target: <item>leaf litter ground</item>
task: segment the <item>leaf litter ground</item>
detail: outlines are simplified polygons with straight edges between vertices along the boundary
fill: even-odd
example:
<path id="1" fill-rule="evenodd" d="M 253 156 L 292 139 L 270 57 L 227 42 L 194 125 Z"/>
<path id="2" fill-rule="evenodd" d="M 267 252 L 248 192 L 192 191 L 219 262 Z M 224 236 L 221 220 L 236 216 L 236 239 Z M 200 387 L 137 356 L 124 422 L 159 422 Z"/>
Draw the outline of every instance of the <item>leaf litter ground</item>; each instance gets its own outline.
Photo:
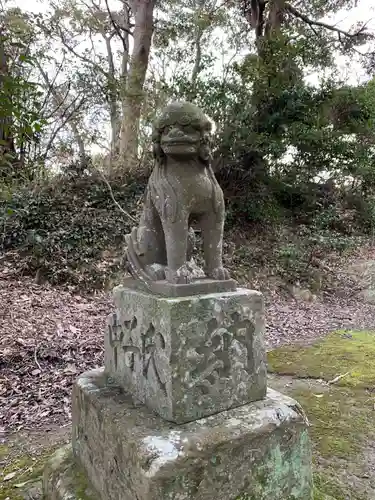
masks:
<path id="1" fill-rule="evenodd" d="M 70 420 L 70 399 L 72 382 L 78 374 L 88 369 L 102 365 L 103 359 L 103 334 L 106 317 L 110 310 L 110 297 L 104 293 L 91 296 L 82 296 L 48 286 L 37 286 L 31 280 L 23 279 L 19 281 L 0 279 L 0 429 L 3 433 L 23 429 L 38 428 L 51 424 L 62 424 Z"/>

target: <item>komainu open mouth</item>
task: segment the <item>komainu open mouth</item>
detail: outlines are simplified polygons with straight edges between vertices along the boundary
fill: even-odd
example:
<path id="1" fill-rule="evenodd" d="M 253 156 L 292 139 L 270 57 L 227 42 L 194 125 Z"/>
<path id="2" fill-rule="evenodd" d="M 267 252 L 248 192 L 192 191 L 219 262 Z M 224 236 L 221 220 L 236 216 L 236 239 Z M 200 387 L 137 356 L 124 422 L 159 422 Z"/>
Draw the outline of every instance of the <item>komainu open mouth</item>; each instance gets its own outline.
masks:
<path id="1" fill-rule="evenodd" d="M 161 143 L 163 145 L 182 145 L 187 144 L 191 145 L 193 144 L 197 145 L 198 143 L 198 141 L 189 137 L 190 136 L 184 136 L 186 137 L 181 137 L 177 139 L 170 139 L 162 140 Z"/>

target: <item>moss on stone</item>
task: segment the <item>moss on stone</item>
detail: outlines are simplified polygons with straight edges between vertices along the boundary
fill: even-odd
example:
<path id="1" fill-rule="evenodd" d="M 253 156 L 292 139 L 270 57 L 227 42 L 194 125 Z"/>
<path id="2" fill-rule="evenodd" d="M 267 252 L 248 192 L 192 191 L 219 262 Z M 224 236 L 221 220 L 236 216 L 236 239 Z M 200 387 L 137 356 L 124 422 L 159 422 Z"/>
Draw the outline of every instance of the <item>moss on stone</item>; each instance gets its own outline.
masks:
<path id="1" fill-rule="evenodd" d="M 314 495 L 313 499 L 316 500 L 338 500 L 338 499 L 324 493 L 323 493 L 316 488 L 314 490 Z"/>
<path id="2" fill-rule="evenodd" d="M 82 500 L 91 500 L 95 497 L 92 496 L 92 492 L 88 483 L 88 481 L 87 477 L 80 468 L 76 468 L 74 471 L 74 481 L 76 492 L 77 498 L 78 498 Z"/>
<path id="3" fill-rule="evenodd" d="M 9 453 L 9 449 L 8 446 L 4 445 L 0 445 L 0 461 L 6 457 Z"/>
<path id="4" fill-rule="evenodd" d="M 268 353 L 269 371 L 287 375 L 292 375 L 302 378 L 320 378 L 329 382 L 339 375 L 347 374 L 337 381 L 337 385 L 343 385 L 351 387 L 372 387 L 375 380 L 375 332 L 357 331 L 347 332 L 338 331 L 332 333 L 322 340 L 309 347 L 293 346 L 287 346 Z"/>
<path id="5" fill-rule="evenodd" d="M 268 354 L 269 371 L 282 375 L 291 375 L 296 378 L 311 378 L 329 381 L 340 375 L 349 374 L 332 384 L 306 383 L 296 380 L 285 391 L 302 405 L 311 423 L 309 433 L 313 444 L 315 468 L 316 472 L 314 478 L 315 487 L 314 500 L 369 500 L 370 497 L 361 496 L 353 484 L 343 484 L 343 479 L 339 471 L 346 468 L 345 464 L 357 464 L 360 468 L 366 461 L 362 453 L 368 441 L 374 439 L 373 417 L 374 413 L 374 396 L 369 389 L 375 386 L 375 332 L 335 332 L 310 347 L 290 346 L 277 349 Z"/>
<path id="6" fill-rule="evenodd" d="M 54 454 L 49 457 L 44 470 L 44 490 L 48 498 L 54 498 L 58 492 L 58 498 L 66 498 L 73 493 L 74 498 L 81 500 L 96 500 L 98 496 L 89 484 L 87 477 L 80 465 L 74 460 L 72 446 L 68 444 L 56 450 Z"/>
<path id="7" fill-rule="evenodd" d="M 259 500 L 259 497 L 257 496 L 245 494 L 239 496 L 234 500 Z M 313 497 L 315 498 L 311 500 L 337 500 L 324 497 Z M 293 495 L 286 498 L 283 500 L 296 500 L 296 497 Z M 305 500 L 309 500 L 311 499 L 307 499 Z"/>

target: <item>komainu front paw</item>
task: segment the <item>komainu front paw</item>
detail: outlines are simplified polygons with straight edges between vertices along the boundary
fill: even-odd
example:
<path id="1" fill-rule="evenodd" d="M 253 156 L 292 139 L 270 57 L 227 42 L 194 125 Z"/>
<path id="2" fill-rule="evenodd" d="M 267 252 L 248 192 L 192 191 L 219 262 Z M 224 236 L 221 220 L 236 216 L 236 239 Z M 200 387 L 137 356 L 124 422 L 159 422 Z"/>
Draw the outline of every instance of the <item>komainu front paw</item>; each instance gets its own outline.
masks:
<path id="1" fill-rule="evenodd" d="M 225 268 L 221 266 L 222 267 L 218 267 L 207 273 L 207 276 L 213 279 L 218 280 L 226 280 L 230 279 L 230 275 L 228 270 Z"/>
<path id="2" fill-rule="evenodd" d="M 175 284 L 186 284 L 191 282 L 192 280 L 192 275 L 191 271 L 186 264 L 177 269 L 178 270 L 172 270 L 167 268 L 165 271 L 165 275 L 168 282 Z"/>

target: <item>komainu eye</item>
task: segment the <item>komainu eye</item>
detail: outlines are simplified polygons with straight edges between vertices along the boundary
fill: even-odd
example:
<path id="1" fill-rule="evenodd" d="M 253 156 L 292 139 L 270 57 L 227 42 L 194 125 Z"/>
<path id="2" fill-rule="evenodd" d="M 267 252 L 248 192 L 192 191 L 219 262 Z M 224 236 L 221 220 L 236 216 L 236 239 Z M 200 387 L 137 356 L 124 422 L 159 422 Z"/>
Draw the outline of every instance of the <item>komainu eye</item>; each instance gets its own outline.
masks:
<path id="1" fill-rule="evenodd" d="M 179 119 L 179 121 L 180 125 L 185 126 L 189 125 L 191 122 L 191 117 L 187 114 L 183 114 Z"/>
<path id="2" fill-rule="evenodd" d="M 197 131 L 201 131 L 201 124 L 199 119 L 195 117 L 195 118 L 192 119 L 190 123 L 193 128 Z"/>

